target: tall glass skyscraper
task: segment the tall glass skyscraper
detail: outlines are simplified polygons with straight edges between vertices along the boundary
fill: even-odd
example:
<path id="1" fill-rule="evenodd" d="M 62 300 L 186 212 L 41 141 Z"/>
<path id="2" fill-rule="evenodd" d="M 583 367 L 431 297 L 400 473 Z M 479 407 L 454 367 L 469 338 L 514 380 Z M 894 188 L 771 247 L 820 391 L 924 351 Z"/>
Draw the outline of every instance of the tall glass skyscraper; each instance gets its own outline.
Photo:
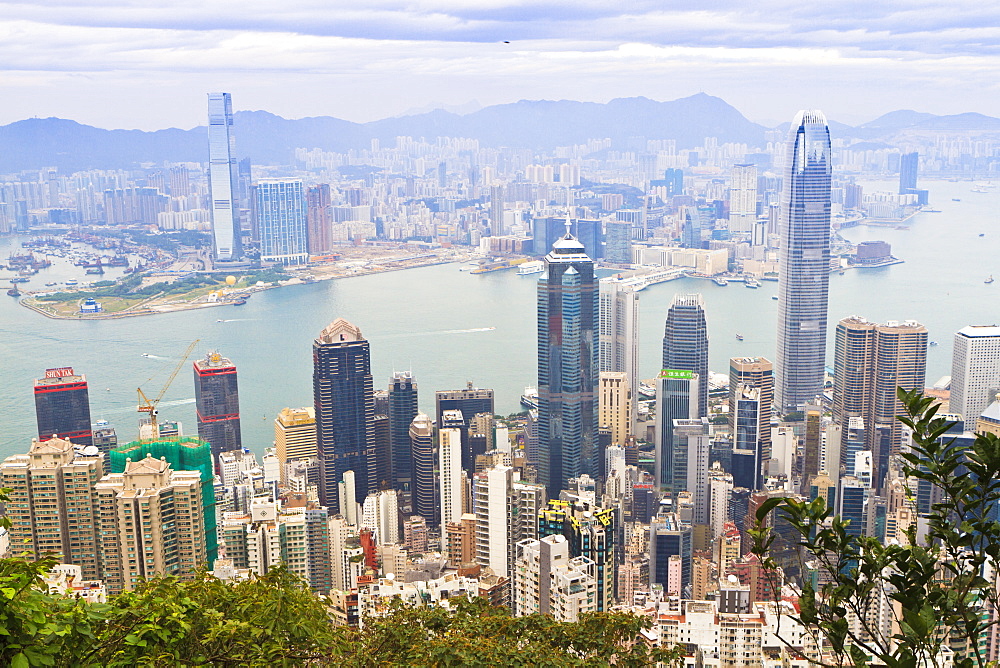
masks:
<path id="1" fill-rule="evenodd" d="M 369 459 L 375 451 L 373 381 L 370 369 L 370 349 L 359 328 L 339 317 L 324 329 L 313 345 L 314 372 L 313 377 L 317 443 L 322 479 L 319 488 L 319 502 L 334 512 L 339 508 L 338 483 L 342 480 L 345 471 L 354 471 L 356 502 L 362 504 L 369 490 Z"/>
<path id="2" fill-rule="evenodd" d="M 545 259 L 546 275 L 539 280 L 537 315 L 538 350 L 538 396 L 539 482 L 545 485 L 551 498 L 558 498 L 559 491 L 567 487 L 567 481 L 584 473 L 592 474 L 596 471 L 597 443 L 599 364 L 598 328 L 599 324 L 599 285 L 594 273 L 594 262 L 586 253 L 583 245 L 568 232 L 555 242 Z"/>
<path id="3" fill-rule="evenodd" d="M 261 259 L 265 261 L 279 262 L 285 265 L 307 264 L 308 260 L 307 206 L 302 181 L 295 179 L 267 179 L 259 182 L 255 187 L 256 196 L 255 201 L 256 225 L 261 243 Z"/>
<path id="4" fill-rule="evenodd" d="M 391 450 L 391 477 L 395 490 L 411 490 L 412 470 L 411 444 L 409 431 L 411 423 L 418 414 L 418 402 L 417 385 L 409 371 L 394 372 L 389 382 L 388 395 L 388 410 Z"/>
<path id="5" fill-rule="evenodd" d="M 800 111 L 790 126 L 780 211 L 780 248 L 776 374 L 776 406 L 783 411 L 795 410 L 823 391 L 830 263 L 831 170 L 831 140 L 826 120 L 821 111 Z"/>
<path id="6" fill-rule="evenodd" d="M 228 359 L 213 351 L 193 363 L 195 388 L 196 412 L 199 438 L 210 442 L 214 466 L 220 467 L 218 457 L 222 452 L 242 449 L 237 370 L 236 366 Z"/>
<path id="7" fill-rule="evenodd" d="M 675 295 L 667 314 L 663 343 L 661 368 L 691 371 L 697 374 L 701 380 L 698 390 L 698 414 L 692 417 L 708 416 L 708 338 L 703 297 L 699 294 Z"/>
<path id="8" fill-rule="evenodd" d="M 238 177 L 234 146 L 232 105 L 230 93 L 209 93 L 208 99 L 209 175 L 209 190 L 211 202 L 212 228 L 214 259 L 218 261 L 228 261 L 239 260 L 242 256 L 240 216 L 240 202 L 238 194 Z"/>

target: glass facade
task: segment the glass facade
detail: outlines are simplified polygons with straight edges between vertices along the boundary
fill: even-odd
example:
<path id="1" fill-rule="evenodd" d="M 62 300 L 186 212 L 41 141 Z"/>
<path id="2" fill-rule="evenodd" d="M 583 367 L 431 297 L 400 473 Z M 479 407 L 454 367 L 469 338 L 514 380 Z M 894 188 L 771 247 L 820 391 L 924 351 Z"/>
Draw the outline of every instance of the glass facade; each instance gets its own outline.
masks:
<path id="1" fill-rule="evenodd" d="M 708 336 L 703 297 L 699 294 L 675 296 L 666 318 L 661 369 L 685 370 L 697 373 L 702 381 L 698 388 L 697 403 L 698 417 L 708 416 Z"/>
<path id="2" fill-rule="evenodd" d="M 308 262 L 308 240 L 307 209 L 302 180 L 281 179 L 279 180 L 262 180 L 256 186 L 255 209 L 257 228 L 261 245 L 261 259 L 265 261 L 279 262 L 285 265 L 304 264 Z"/>
<path id="3" fill-rule="evenodd" d="M 818 111 L 800 111 L 791 125 L 787 147 L 785 173 L 780 208 L 780 245 L 776 379 L 776 404 L 783 411 L 794 410 L 823 391 L 824 382 L 830 261 L 831 173 L 831 151 L 830 134 L 824 115 Z"/>
<path id="4" fill-rule="evenodd" d="M 241 259 L 242 255 L 240 224 L 240 204 L 237 188 L 239 181 L 235 157 L 231 98 L 229 93 L 210 93 L 208 98 L 209 174 L 209 187 L 211 203 L 213 247 L 215 260 L 230 261 Z"/>

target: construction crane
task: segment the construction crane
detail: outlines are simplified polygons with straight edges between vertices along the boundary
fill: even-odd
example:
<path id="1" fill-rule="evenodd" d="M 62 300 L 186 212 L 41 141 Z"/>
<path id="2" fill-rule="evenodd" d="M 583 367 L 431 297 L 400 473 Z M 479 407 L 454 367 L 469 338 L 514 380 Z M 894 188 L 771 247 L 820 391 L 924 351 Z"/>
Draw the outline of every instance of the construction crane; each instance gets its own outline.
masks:
<path id="1" fill-rule="evenodd" d="M 143 434 L 144 429 L 140 428 L 140 440 L 155 440 L 159 438 L 159 426 L 157 422 L 157 406 L 198 343 L 201 339 L 195 339 L 187 348 L 165 383 L 157 396 L 151 400 L 146 396 L 141 387 L 137 389 L 139 403 L 137 410 L 141 413 L 147 413 L 149 417 L 149 427 L 148 436 Z"/>

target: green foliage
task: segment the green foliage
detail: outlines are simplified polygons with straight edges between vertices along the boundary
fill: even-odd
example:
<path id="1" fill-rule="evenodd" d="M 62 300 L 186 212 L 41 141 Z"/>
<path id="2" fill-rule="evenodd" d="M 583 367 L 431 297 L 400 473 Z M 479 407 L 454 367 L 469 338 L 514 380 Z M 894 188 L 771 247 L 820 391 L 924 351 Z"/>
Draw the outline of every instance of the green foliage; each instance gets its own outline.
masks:
<path id="1" fill-rule="evenodd" d="M 907 529 L 904 544 L 884 543 L 875 538 L 849 534 L 849 523 L 833 515 L 821 497 L 809 502 L 786 497 L 769 499 L 757 511 L 752 550 L 769 568 L 775 565 L 771 553 L 775 536 L 763 523 L 774 512 L 797 531 L 802 562 L 810 564 L 823 584 L 817 587 L 807 576 L 802 579 L 799 620 L 832 654 L 833 660 L 822 665 L 861 666 L 877 663 L 893 668 L 911 668 L 940 664 L 943 650 L 955 642 L 967 648 L 955 656 L 954 668 L 985 667 L 985 658 L 977 651 L 979 641 L 993 623 L 984 612 L 998 603 L 996 587 L 982 574 L 996 571 L 1000 547 L 1000 523 L 993 517 L 1000 494 L 1000 438 L 990 434 L 979 434 L 970 450 L 955 448 L 953 440 L 943 439 L 952 424 L 937 416 L 933 399 L 899 389 L 898 396 L 907 414 L 898 418 L 913 431 L 912 449 L 899 455 L 902 472 L 907 479 L 925 481 L 936 488 L 940 499 L 926 517 L 928 531 L 921 542 L 913 524 Z M 873 623 L 872 612 L 885 602 L 899 631 L 889 635 Z"/>

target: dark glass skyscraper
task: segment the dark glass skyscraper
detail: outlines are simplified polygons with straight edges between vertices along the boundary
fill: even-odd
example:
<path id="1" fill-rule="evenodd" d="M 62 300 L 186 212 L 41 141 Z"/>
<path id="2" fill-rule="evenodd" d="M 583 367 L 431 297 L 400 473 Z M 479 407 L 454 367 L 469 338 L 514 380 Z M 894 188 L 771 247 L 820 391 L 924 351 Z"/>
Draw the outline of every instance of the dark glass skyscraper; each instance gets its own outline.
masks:
<path id="1" fill-rule="evenodd" d="M 910 152 L 900 156 L 900 167 L 899 194 L 907 194 L 909 190 L 916 189 L 917 184 L 919 160 L 919 152 Z"/>
<path id="2" fill-rule="evenodd" d="M 571 478 L 596 471 L 597 443 L 599 364 L 598 328 L 599 324 L 599 284 L 594 275 L 594 264 L 581 243 L 568 233 L 555 242 L 545 259 L 546 273 L 538 282 L 537 328 L 538 338 L 538 437 L 540 446 L 539 481 L 546 486 L 550 497 L 555 498 Z"/>
<path id="3" fill-rule="evenodd" d="M 783 411 L 794 410 L 823 391 L 824 379 L 830 261 L 831 171 L 831 147 L 830 134 L 824 115 L 818 111 L 800 111 L 790 126 L 780 211 L 780 231 L 777 351 L 775 368 L 776 384 L 776 406 Z"/>
<path id="4" fill-rule="evenodd" d="M 364 339 L 359 328 L 339 317 L 324 329 L 314 342 L 313 351 L 314 372 L 313 378 L 318 456 L 321 464 L 322 478 L 319 488 L 320 503 L 335 512 L 339 507 L 338 485 L 345 471 L 353 471 L 355 475 L 356 503 L 362 504 L 369 490 L 369 458 L 374 455 L 374 404 L 373 381 L 370 369 L 370 353 L 368 341 Z"/>
<path id="5" fill-rule="evenodd" d="M 427 415 L 420 413 L 413 420 L 409 429 L 413 467 L 412 500 L 414 513 L 422 517 L 428 525 L 437 525 L 439 521 L 438 516 L 437 487 L 435 483 L 435 463 L 434 430 L 432 422 Z"/>
<path id="6" fill-rule="evenodd" d="M 662 352 L 662 369 L 688 370 L 699 375 L 700 381 L 698 389 L 698 415 L 693 417 L 708 416 L 708 337 L 703 298 L 700 294 L 675 295 L 666 318 Z"/>
<path id="7" fill-rule="evenodd" d="M 85 376 L 75 374 L 71 366 L 62 368 L 47 369 L 43 378 L 34 381 L 34 393 L 39 440 L 48 440 L 54 436 L 83 446 L 93 445 L 88 386 Z"/>
<path id="8" fill-rule="evenodd" d="M 209 176 L 209 190 L 211 202 L 213 247 L 214 257 L 217 261 L 230 261 L 240 259 L 242 255 L 237 163 L 235 159 L 231 97 L 229 93 L 210 93 L 208 98 Z"/>
<path id="9" fill-rule="evenodd" d="M 388 413 L 390 429 L 391 457 L 391 475 L 394 487 L 400 490 L 410 490 L 412 481 L 411 441 L 409 432 L 411 423 L 418 413 L 418 402 L 417 385 L 409 371 L 394 372 L 389 382 L 388 395 Z"/>
<path id="10" fill-rule="evenodd" d="M 199 438 L 210 442 L 214 465 L 218 467 L 218 455 L 223 452 L 237 450 L 242 447 L 241 436 L 237 369 L 233 363 L 216 352 L 209 352 L 204 359 L 193 362 L 196 410 Z"/>

